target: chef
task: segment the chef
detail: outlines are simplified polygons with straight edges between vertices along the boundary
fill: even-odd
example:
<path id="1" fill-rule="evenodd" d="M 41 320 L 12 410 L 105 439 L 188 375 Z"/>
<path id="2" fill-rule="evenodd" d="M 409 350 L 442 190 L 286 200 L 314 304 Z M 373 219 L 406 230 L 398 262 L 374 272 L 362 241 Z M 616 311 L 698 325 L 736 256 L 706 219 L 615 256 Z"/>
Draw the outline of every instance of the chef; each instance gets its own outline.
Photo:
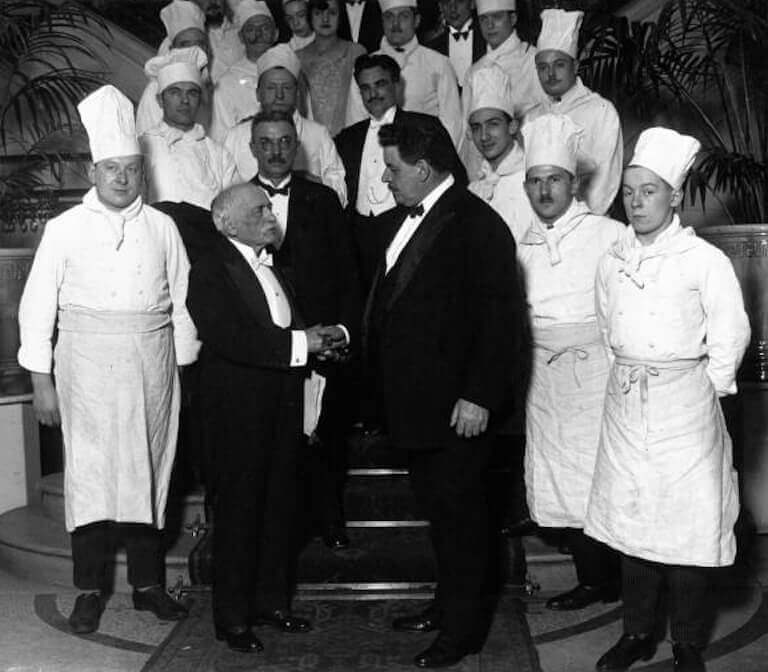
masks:
<path id="1" fill-rule="evenodd" d="M 582 185 L 581 196 L 593 213 L 602 215 L 608 211 L 617 193 L 620 184 L 623 155 L 623 141 L 619 117 L 612 103 L 586 87 L 578 76 L 578 39 L 584 12 L 547 9 L 541 13 L 542 27 L 538 41 L 535 59 L 539 80 L 546 96 L 537 106 L 527 113 L 526 121 L 551 113 L 567 115 L 577 124 L 583 128 L 582 149 L 595 161 L 596 167 L 589 180 Z"/>
<path id="2" fill-rule="evenodd" d="M 175 453 L 180 396 L 177 367 L 195 361 L 199 344 L 185 305 L 189 264 L 181 239 L 171 218 L 145 205 L 140 194 L 143 180 L 142 155 L 135 133 L 132 102 L 109 84 L 89 95 L 77 106 L 90 141 L 93 186 L 80 203 L 47 223 L 22 296 L 19 311 L 21 344 L 18 362 L 31 373 L 34 409 L 41 424 L 62 426 L 65 459 L 65 522 L 71 537 L 74 583 L 82 591 L 68 620 L 73 633 L 82 634 L 96 631 L 109 592 L 110 568 L 118 535 L 125 546 L 135 609 L 151 611 L 162 620 L 179 620 L 187 610 L 165 592 L 162 537 L 169 482 Z M 55 328 L 59 331 L 54 352 L 51 343 Z"/>
<path id="3" fill-rule="evenodd" d="M 526 443 L 525 478 L 530 516 L 542 527 L 565 528 L 574 559 L 578 582 L 576 588 L 551 598 L 545 606 L 557 610 L 581 609 L 595 602 L 612 602 L 619 598 L 618 554 L 582 533 L 596 457 L 605 388 L 609 366 L 607 353 L 598 332 L 594 304 L 594 281 L 599 259 L 618 239 L 625 227 L 620 222 L 592 213 L 584 202 L 577 200 L 578 177 L 592 161 L 581 152 L 582 129 L 564 115 L 545 115 L 526 125 L 523 130 L 525 149 L 525 189 L 535 214 L 517 249 L 524 273 L 533 337 L 533 367 L 526 407 Z"/>
<path id="4" fill-rule="evenodd" d="M 609 376 L 595 473 L 584 532 L 622 553 L 622 592 L 624 604 L 624 635 L 598 662 L 597 670 L 624 670 L 637 660 L 651 658 L 657 645 L 653 637 L 658 601 L 663 588 L 667 590 L 675 671 L 698 672 L 705 669 L 701 655 L 708 619 L 707 590 L 708 568 L 732 565 L 736 550 L 733 527 L 739 511 L 737 476 L 732 464 L 732 447 L 718 398 L 736 393 L 735 375 L 751 334 L 740 287 L 729 259 L 719 250 L 696 236 L 692 228 L 682 226 L 676 209 L 681 204 L 683 183 L 701 145 L 696 139 L 659 126 L 642 132 L 623 178 L 622 196 L 631 227 L 600 261 L 596 283 L 597 321 L 613 361 Z"/>
<path id="5" fill-rule="evenodd" d="M 205 53 L 196 46 L 186 49 L 174 50 L 168 55 L 155 57 L 146 62 L 145 71 L 157 82 L 158 98 L 163 114 L 163 120 L 138 138 L 144 155 L 148 197 L 150 204 L 160 201 L 185 202 L 208 209 L 214 197 L 225 188 L 239 181 L 234 159 L 228 151 L 207 136 L 204 128 L 195 119 L 202 92 L 202 70 L 208 61 Z"/>

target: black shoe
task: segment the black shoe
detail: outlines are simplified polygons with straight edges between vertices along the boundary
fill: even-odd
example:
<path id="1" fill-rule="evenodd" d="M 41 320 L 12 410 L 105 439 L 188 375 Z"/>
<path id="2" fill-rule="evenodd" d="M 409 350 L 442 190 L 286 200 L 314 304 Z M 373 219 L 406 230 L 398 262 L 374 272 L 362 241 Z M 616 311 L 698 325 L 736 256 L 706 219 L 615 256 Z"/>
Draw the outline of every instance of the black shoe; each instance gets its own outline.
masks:
<path id="1" fill-rule="evenodd" d="M 425 650 L 414 657 L 414 664 L 420 668 L 437 668 L 448 667 L 456 664 L 468 655 L 479 652 L 479 647 L 473 647 L 469 648 L 458 645 L 454 641 L 442 634 L 440 634 L 432 644 Z"/>
<path id="2" fill-rule="evenodd" d="M 654 656 L 656 649 L 656 644 L 651 635 L 634 635 L 624 634 L 613 647 L 600 658 L 596 665 L 597 672 L 621 672 L 628 669 L 633 663 L 639 660 L 648 661 Z"/>
<path id="3" fill-rule="evenodd" d="M 334 551 L 344 550 L 349 547 L 350 541 L 344 528 L 340 526 L 330 526 L 322 535 L 323 543 L 330 549 Z"/>
<path id="4" fill-rule="evenodd" d="M 437 609 L 431 605 L 421 612 L 413 615 L 399 617 L 393 620 L 392 627 L 395 631 L 402 632 L 410 632 L 425 633 L 434 631 L 439 629 L 439 614 Z"/>
<path id="5" fill-rule="evenodd" d="M 266 625 L 277 629 L 287 633 L 304 633 L 309 632 L 312 628 L 311 622 L 306 619 L 292 615 L 288 612 L 281 610 L 275 610 L 271 612 L 259 614 L 253 621 L 253 625 L 257 626 Z"/>
<path id="6" fill-rule="evenodd" d="M 546 603 L 546 608 L 553 610 L 566 611 L 582 609 L 594 603 L 600 602 L 607 603 L 614 602 L 619 599 L 619 588 L 613 585 L 597 586 L 590 586 L 583 584 L 579 584 L 576 588 L 550 598 Z"/>
<path id="7" fill-rule="evenodd" d="M 160 621 L 176 621 L 184 619 L 188 614 L 188 609 L 184 605 L 170 597 L 161 586 L 155 586 L 142 590 L 133 590 L 133 604 L 135 609 L 141 611 L 151 611 Z"/>
<path id="8" fill-rule="evenodd" d="M 513 538 L 529 535 L 535 532 L 538 526 L 530 517 L 526 516 L 518 521 L 503 523 L 499 531 L 501 535 L 506 537 Z"/>
<path id="9" fill-rule="evenodd" d="M 100 621 L 100 617 L 104 609 L 104 600 L 102 596 L 98 591 L 85 594 L 80 594 L 76 599 L 75 606 L 68 620 L 69 625 L 73 633 L 78 634 L 88 634 L 94 632 L 98 629 Z"/>
<path id="10" fill-rule="evenodd" d="M 673 643 L 674 672 L 707 672 L 702 657 L 701 650 L 694 645 L 686 643 Z"/>
<path id="11" fill-rule="evenodd" d="M 243 653 L 257 653 L 263 651 L 263 645 L 259 639 L 255 636 L 248 626 L 237 626 L 226 628 L 215 626 L 215 635 L 217 640 L 224 641 L 231 650 Z"/>

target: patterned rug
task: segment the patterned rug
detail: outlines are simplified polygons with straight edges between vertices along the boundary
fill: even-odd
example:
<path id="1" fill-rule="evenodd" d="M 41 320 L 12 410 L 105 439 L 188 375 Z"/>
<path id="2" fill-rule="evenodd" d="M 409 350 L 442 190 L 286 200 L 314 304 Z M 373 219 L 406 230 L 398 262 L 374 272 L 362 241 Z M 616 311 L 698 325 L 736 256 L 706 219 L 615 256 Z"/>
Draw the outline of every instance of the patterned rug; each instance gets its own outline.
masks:
<path id="1" fill-rule="evenodd" d="M 258 655 L 236 654 L 214 638 L 209 594 L 197 594 L 192 604 L 190 617 L 179 623 L 147 662 L 142 672 L 212 672 L 258 670 L 262 672 L 346 672 L 365 671 L 396 672 L 415 669 L 412 662 L 414 655 L 429 645 L 435 635 L 402 634 L 392 631 L 390 625 L 393 618 L 418 609 L 424 605 L 413 600 L 367 601 L 303 601 L 295 603 L 295 613 L 312 619 L 314 628 L 311 633 L 298 635 L 284 634 L 269 628 L 260 628 L 259 635 L 266 649 Z M 489 637 L 482 653 L 468 657 L 451 669 L 467 672 L 542 672 L 526 620 L 523 603 L 517 598 L 506 596 L 500 602 Z"/>

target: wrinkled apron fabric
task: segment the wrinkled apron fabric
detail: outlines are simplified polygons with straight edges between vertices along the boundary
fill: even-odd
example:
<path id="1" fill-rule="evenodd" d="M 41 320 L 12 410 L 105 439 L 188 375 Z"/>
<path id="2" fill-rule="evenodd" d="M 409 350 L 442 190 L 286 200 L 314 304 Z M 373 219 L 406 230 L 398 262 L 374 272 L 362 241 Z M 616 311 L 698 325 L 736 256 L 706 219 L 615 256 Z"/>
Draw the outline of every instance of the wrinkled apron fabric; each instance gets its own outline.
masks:
<path id="1" fill-rule="evenodd" d="M 168 488 L 176 447 L 180 393 L 170 316 L 166 313 L 148 312 L 142 313 L 92 311 L 78 308 L 60 310 L 58 324 L 59 333 L 55 351 L 55 375 L 60 407 L 65 451 L 65 515 L 67 530 L 102 520 L 145 523 L 163 528 Z"/>
<path id="2" fill-rule="evenodd" d="M 716 392 L 706 372 L 706 359 L 653 362 L 618 358 L 610 373 L 593 488 L 591 493 L 585 528 L 589 535 L 628 555 L 668 564 L 717 567 L 733 564 L 736 548 L 733 528 L 739 511 L 737 476 L 732 464 L 732 447 Z"/>
<path id="3" fill-rule="evenodd" d="M 606 351 L 595 323 L 566 324 L 534 330 L 533 372 L 526 408 L 526 438 L 525 471 L 528 503 L 532 518 L 541 526 L 582 528 L 593 478 L 604 398 L 609 367 Z"/>

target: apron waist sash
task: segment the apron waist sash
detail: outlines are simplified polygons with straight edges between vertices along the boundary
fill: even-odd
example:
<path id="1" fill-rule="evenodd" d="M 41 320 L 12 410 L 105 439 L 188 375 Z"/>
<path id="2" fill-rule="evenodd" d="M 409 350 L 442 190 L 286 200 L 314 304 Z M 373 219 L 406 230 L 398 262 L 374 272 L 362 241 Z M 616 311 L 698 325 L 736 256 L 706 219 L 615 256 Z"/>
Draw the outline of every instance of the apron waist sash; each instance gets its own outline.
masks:
<path id="1" fill-rule="evenodd" d="M 100 334 L 132 334 L 153 332 L 168 327 L 171 321 L 169 313 L 165 312 L 96 311 L 80 308 L 59 309 L 58 316 L 58 327 L 60 331 Z"/>

